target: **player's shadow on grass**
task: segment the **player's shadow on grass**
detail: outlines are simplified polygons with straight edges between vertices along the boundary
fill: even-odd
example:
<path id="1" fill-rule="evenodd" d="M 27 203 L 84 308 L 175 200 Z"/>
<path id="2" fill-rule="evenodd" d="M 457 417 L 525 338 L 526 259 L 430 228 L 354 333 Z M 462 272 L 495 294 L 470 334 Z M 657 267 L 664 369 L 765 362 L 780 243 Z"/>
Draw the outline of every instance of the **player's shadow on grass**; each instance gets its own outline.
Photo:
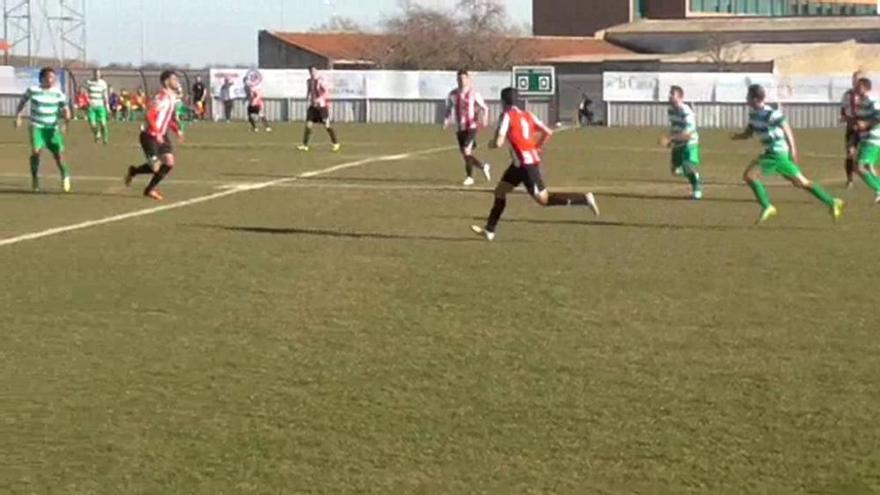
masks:
<path id="1" fill-rule="evenodd" d="M 74 190 L 68 193 L 58 190 L 53 190 L 34 192 L 32 190 L 23 188 L 0 188 L 0 195 L 9 195 L 32 196 L 36 197 L 45 196 L 60 196 L 83 197 L 115 197 L 135 199 L 143 202 L 143 198 L 140 194 L 107 192 L 87 192 Z"/>
<path id="2" fill-rule="evenodd" d="M 686 225 L 666 223 L 651 223 L 605 220 L 554 220 L 532 219 L 502 219 L 502 222 L 549 225 L 572 225 L 606 227 L 618 227 L 648 229 L 682 231 L 745 231 L 754 230 L 759 228 L 753 225 Z M 796 226 L 768 225 L 759 229 L 787 231 L 804 231 L 812 232 L 828 230 L 823 228 Z M 479 217 L 474 217 L 474 220 L 484 220 Z"/>
<path id="3" fill-rule="evenodd" d="M 421 235 L 391 234 L 371 232 L 363 232 L 341 231 L 325 229 L 317 229 L 285 227 L 239 226 L 207 225 L 196 225 L 196 227 L 208 228 L 233 232 L 269 235 L 319 236 L 324 237 L 355 239 L 402 240 L 440 241 L 445 242 L 485 242 L 485 240 L 475 237 L 452 237 Z"/>
<path id="4" fill-rule="evenodd" d="M 426 185 L 449 185 L 449 181 L 441 179 L 433 178 L 426 179 L 414 178 L 353 177 L 335 176 L 322 176 L 297 178 L 296 175 L 252 172 L 228 172 L 222 174 L 223 176 L 249 178 L 289 178 L 304 182 L 333 182 L 356 183 L 360 182 L 369 183 L 419 184 Z"/>
<path id="5" fill-rule="evenodd" d="M 634 193 L 620 192 L 604 192 L 600 191 L 595 193 L 597 197 L 607 197 L 625 199 L 652 200 L 657 201 L 684 201 L 698 203 L 690 197 L 685 195 L 657 194 Z M 709 195 L 704 197 L 700 202 L 743 203 L 756 203 L 756 200 L 752 198 L 741 198 L 717 197 Z M 812 204 L 813 202 L 808 199 L 798 200 L 774 200 L 774 204 Z"/>

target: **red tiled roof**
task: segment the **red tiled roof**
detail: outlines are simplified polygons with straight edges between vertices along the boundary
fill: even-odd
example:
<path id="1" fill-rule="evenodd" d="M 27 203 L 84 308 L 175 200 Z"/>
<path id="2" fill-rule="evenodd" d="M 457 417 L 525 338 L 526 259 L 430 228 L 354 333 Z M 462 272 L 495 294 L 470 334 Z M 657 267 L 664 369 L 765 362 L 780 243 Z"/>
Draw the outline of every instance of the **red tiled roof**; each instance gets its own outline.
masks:
<path id="1" fill-rule="evenodd" d="M 373 47 L 378 44 L 390 44 L 393 38 L 387 35 L 355 33 L 304 33 L 272 32 L 271 34 L 282 41 L 332 60 L 361 60 L 367 57 L 368 47 Z M 517 52 L 523 58 L 522 62 L 534 62 L 561 57 L 580 55 L 616 55 L 633 53 L 628 50 L 600 39 L 588 37 L 562 37 L 540 36 L 517 38 Z"/>
<path id="2" fill-rule="evenodd" d="M 324 57 L 330 60 L 362 60 L 368 52 L 368 48 L 377 44 L 387 44 L 391 42 L 391 37 L 384 35 L 357 33 L 307 33 L 285 32 L 270 32 L 273 36 L 287 43 Z"/>

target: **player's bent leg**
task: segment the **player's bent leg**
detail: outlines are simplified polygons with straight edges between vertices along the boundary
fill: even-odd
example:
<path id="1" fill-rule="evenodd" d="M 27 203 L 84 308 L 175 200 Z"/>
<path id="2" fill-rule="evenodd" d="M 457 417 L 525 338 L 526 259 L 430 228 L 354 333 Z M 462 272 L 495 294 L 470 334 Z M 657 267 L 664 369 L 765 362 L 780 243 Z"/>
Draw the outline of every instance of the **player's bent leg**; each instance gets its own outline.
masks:
<path id="1" fill-rule="evenodd" d="M 161 201 L 165 198 L 158 189 L 159 184 L 172 170 L 175 164 L 175 156 L 169 152 L 160 156 L 160 160 L 161 164 L 158 169 L 154 174 L 144 191 L 144 195 L 153 199 Z"/>
<path id="2" fill-rule="evenodd" d="M 470 230 L 483 237 L 487 240 L 492 241 L 495 237 L 495 232 L 498 223 L 506 207 L 506 197 L 516 186 L 503 180 L 495 187 L 493 204 L 488 217 L 485 227 L 481 227 L 477 225 L 472 225 Z"/>
<path id="3" fill-rule="evenodd" d="M 38 192 L 40 188 L 39 183 L 40 151 L 39 150 L 33 150 L 29 158 L 29 164 L 32 181 L 32 189 L 34 192 Z"/>
<path id="4" fill-rule="evenodd" d="M 52 152 L 55 162 L 60 174 L 62 183 L 62 190 L 66 193 L 71 191 L 71 180 L 69 168 L 65 162 L 63 150 L 56 145 L 50 151 Z"/>
<path id="5" fill-rule="evenodd" d="M 751 188 L 762 208 L 762 212 L 757 222 L 759 224 L 763 223 L 773 216 L 777 214 L 776 208 L 771 204 L 769 196 L 766 189 L 761 180 L 762 176 L 762 164 L 757 160 L 753 160 L 746 169 L 743 175 L 743 179 Z"/>

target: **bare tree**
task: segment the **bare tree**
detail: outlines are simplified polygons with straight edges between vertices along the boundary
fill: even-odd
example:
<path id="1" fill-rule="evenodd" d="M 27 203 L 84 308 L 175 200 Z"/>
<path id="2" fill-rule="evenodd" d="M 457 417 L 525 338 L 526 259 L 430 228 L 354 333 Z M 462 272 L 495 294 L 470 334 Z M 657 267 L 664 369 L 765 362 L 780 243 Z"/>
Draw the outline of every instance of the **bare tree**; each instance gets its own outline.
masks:
<path id="1" fill-rule="evenodd" d="M 378 67 L 415 70 L 438 69 L 452 70 L 464 66 L 474 70 L 505 69 L 515 64 L 523 51 L 514 37 L 520 33 L 511 26 L 503 5 L 496 0 L 459 0 L 454 9 L 441 9 L 429 8 L 404 0 L 400 4 L 400 12 L 382 22 L 387 39 L 369 58 L 376 61 Z"/>
<path id="2" fill-rule="evenodd" d="M 713 64 L 718 72 L 727 72 L 733 69 L 731 66 L 740 63 L 744 60 L 746 50 L 746 46 L 738 42 L 734 42 L 723 34 L 714 33 L 707 38 L 699 58 L 699 62 L 707 62 Z"/>
<path id="3" fill-rule="evenodd" d="M 312 32 L 347 32 L 360 33 L 365 31 L 361 24 L 349 17 L 337 16 L 333 16 L 329 21 L 311 29 Z"/>

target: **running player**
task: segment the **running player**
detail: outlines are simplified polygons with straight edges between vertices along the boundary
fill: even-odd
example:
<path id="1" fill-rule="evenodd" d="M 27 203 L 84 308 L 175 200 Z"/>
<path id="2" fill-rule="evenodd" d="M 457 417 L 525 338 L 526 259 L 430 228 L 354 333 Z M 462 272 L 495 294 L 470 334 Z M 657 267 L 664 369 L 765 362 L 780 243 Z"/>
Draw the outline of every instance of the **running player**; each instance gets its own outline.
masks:
<path id="1" fill-rule="evenodd" d="M 258 118 L 262 123 L 266 132 L 271 132 L 272 130 L 264 113 L 264 104 L 262 95 L 260 89 L 250 82 L 245 82 L 245 91 L 248 104 L 247 108 L 248 118 L 253 133 L 259 131 L 257 124 Z"/>
<path id="2" fill-rule="evenodd" d="M 855 171 L 875 193 L 875 203 L 880 203 L 880 179 L 876 174 L 875 167 L 880 159 L 880 100 L 871 93 L 872 83 L 870 79 L 863 77 L 857 81 L 856 92 L 859 102 L 856 114 L 857 121 L 855 125 L 856 129 L 859 134 L 859 144 L 857 156 L 858 165 Z"/>
<path id="3" fill-rule="evenodd" d="M 856 127 L 857 123 L 857 113 L 859 106 L 859 97 L 857 93 L 858 81 L 865 76 L 862 71 L 857 71 L 853 74 L 852 83 L 852 87 L 844 93 L 841 105 L 841 121 L 846 124 L 845 142 L 846 150 L 845 170 L 846 176 L 846 187 L 849 188 L 853 186 L 853 176 L 856 171 L 856 163 L 859 150 L 859 133 Z"/>
<path id="4" fill-rule="evenodd" d="M 89 98 L 88 121 L 93 134 L 95 142 L 103 141 L 104 144 L 108 144 L 109 136 L 108 124 L 109 102 L 109 95 L 108 84 L 102 78 L 100 70 L 95 69 L 93 73 L 93 78 L 85 83 Z"/>
<path id="5" fill-rule="evenodd" d="M 747 100 L 749 107 L 749 125 L 743 132 L 734 135 L 732 139 L 739 140 L 748 139 L 757 133 L 765 149 L 764 153 L 751 162 L 744 173 L 744 180 L 750 186 L 762 207 L 762 212 L 757 223 L 760 224 L 777 214 L 777 210 L 771 203 L 765 187 L 760 179 L 764 176 L 779 174 L 795 186 L 808 191 L 827 206 L 835 221 L 841 217 L 844 204 L 842 200 L 833 197 L 818 184 L 812 182 L 804 176 L 797 164 L 798 153 L 792 129 L 781 111 L 772 107 L 766 103 L 766 89 L 760 85 L 755 84 L 748 87 Z"/>
<path id="6" fill-rule="evenodd" d="M 479 160 L 473 154 L 476 144 L 479 126 L 485 127 L 488 122 L 488 107 L 481 95 L 472 88 L 470 75 L 467 70 L 462 69 L 457 72 L 457 87 L 450 92 L 447 100 L 446 113 L 443 125 L 444 130 L 449 127 L 454 119 L 457 129 L 457 139 L 460 151 L 465 165 L 466 177 L 462 185 L 469 186 L 474 185 L 473 168 L 481 169 L 487 181 L 491 181 L 490 165 Z"/>
<path id="7" fill-rule="evenodd" d="M 160 79 L 162 90 L 149 102 L 146 114 L 146 127 L 142 129 L 139 137 L 141 146 L 147 160 L 144 164 L 136 167 L 130 166 L 125 178 L 125 185 L 130 186 L 134 177 L 143 174 L 152 174 L 152 178 L 144 190 L 144 195 L 160 202 L 164 197 L 157 188 L 160 182 L 168 175 L 175 165 L 175 157 L 168 130 L 176 133 L 182 142 L 183 133 L 177 120 L 176 108 L 180 83 L 177 75 L 171 69 L 161 72 Z"/>
<path id="8" fill-rule="evenodd" d="M 31 87 L 24 94 L 17 107 L 15 124 L 16 128 L 20 128 L 22 124 L 22 114 L 26 105 L 30 102 L 30 122 L 29 130 L 31 147 L 30 164 L 33 191 L 39 191 L 39 170 L 41 149 L 46 148 L 52 153 L 62 178 L 62 188 L 64 192 L 70 192 L 71 188 L 70 172 L 64 158 L 64 141 L 63 132 L 64 128 L 71 118 L 71 114 L 66 95 L 55 86 L 57 77 L 54 69 L 47 67 L 40 70 L 39 75 L 39 85 Z M 64 123 L 59 122 L 59 115 L 63 115 Z"/>
<path id="9" fill-rule="evenodd" d="M 494 190 L 495 198 L 485 228 L 473 224 L 470 229 L 491 242 L 496 236 L 496 227 L 505 208 L 507 195 L 522 183 L 538 205 L 546 206 L 586 205 L 598 216 L 599 210 L 593 193 L 549 193 L 544 184 L 541 172 L 541 156 L 543 147 L 552 134 L 551 130 L 534 115 L 515 106 L 517 95 L 515 88 L 505 88 L 501 93 L 503 112 L 494 138 L 489 148 L 498 148 L 509 142 L 512 162 Z"/>
<path id="10" fill-rule="evenodd" d="M 192 87 L 191 92 L 192 99 L 195 110 L 195 115 L 197 119 L 204 120 L 206 113 L 206 106 L 207 90 L 200 76 L 196 76 L 195 81 Z"/>
<path id="11" fill-rule="evenodd" d="M 303 143 L 296 148 L 300 151 L 309 151 L 309 144 L 311 136 L 313 124 L 320 124 L 324 125 L 332 144 L 332 151 L 336 152 L 340 150 L 341 146 L 338 141 L 335 131 L 331 126 L 330 115 L 330 97 L 328 88 L 323 79 L 319 74 L 316 67 L 310 65 L 309 70 L 310 77 L 307 82 L 307 98 L 309 102 L 309 107 L 307 111 L 306 122 L 303 139 Z"/>
<path id="12" fill-rule="evenodd" d="M 668 97 L 670 105 L 668 112 L 668 116 L 670 123 L 670 133 L 661 137 L 660 142 L 665 147 L 672 147 L 671 165 L 673 174 L 680 169 L 682 174 L 687 178 L 692 188 L 692 197 L 696 200 L 702 199 L 703 195 L 701 178 L 699 172 L 700 160 L 699 135 L 696 124 L 696 117 L 694 111 L 684 100 L 684 90 L 679 86 L 671 86 Z"/>

